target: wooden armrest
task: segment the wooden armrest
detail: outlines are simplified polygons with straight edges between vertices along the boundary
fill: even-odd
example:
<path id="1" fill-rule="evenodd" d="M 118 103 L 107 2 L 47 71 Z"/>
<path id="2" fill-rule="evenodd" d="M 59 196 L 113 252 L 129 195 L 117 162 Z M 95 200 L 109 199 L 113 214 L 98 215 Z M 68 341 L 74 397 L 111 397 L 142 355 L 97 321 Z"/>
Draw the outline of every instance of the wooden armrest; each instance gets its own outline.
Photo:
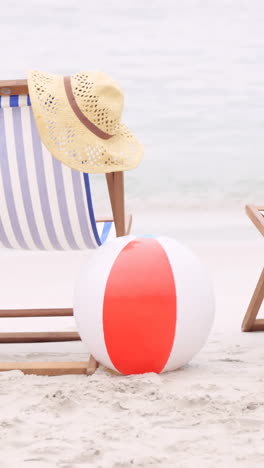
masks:
<path id="1" fill-rule="evenodd" d="M 26 79 L 22 79 L 18 80 L 0 80 L 0 94 L 1 96 L 20 95 L 25 95 L 29 94 L 28 88 L 27 81 Z"/>

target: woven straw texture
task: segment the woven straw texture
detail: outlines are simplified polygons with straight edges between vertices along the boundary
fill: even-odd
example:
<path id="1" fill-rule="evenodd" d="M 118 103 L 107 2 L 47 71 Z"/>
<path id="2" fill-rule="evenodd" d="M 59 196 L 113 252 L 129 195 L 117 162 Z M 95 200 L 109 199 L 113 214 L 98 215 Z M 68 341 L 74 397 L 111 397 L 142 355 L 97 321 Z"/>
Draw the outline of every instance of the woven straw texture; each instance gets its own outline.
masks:
<path id="1" fill-rule="evenodd" d="M 123 93 L 117 84 L 106 74 L 99 72 L 81 72 L 71 76 L 71 87 L 76 102 L 83 115 L 99 129 L 112 137 L 106 140 L 96 135 L 85 126 L 76 115 L 69 102 L 65 89 L 63 76 L 53 75 L 37 71 L 31 71 L 28 75 L 28 85 L 33 110 L 36 122 L 42 141 L 53 156 L 66 165 L 81 172 L 96 173 L 103 173 L 133 169 L 139 164 L 143 155 L 143 147 L 136 139 L 132 133 L 121 121 L 123 106 Z"/>

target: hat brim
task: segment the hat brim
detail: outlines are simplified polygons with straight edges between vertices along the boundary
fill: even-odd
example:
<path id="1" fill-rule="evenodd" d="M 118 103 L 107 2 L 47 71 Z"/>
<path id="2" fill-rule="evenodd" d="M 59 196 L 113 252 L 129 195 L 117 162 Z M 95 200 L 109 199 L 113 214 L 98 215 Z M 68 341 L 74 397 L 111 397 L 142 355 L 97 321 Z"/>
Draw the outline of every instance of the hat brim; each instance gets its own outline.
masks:
<path id="1" fill-rule="evenodd" d="M 128 127 L 122 123 L 118 124 L 116 128 L 115 135 L 107 140 L 104 140 L 93 133 L 81 122 L 73 111 L 69 103 L 64 86 L 63 76 L 49 74 L 37 71 L 30 71 L 28 74 L 28 84 L 30 97 L 33 111 L 37 127 L 41 138 L 44 144 L 53 156 L 65 165 L 82 172 L 95 173 L 104 173 L 134 169 L 140 162 L 144 152 L 143 147 L 137 140 Z"/>

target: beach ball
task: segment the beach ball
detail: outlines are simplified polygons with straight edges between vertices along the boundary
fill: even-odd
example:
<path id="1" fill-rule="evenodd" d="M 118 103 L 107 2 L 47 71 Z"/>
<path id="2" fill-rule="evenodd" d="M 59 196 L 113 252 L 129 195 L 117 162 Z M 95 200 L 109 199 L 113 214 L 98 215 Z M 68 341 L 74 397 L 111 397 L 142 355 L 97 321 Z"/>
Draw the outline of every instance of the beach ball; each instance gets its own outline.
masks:
<path id="1" fill-rule="evenodd" d="M 99 363 L 122 374 L 139 374 L 149 372 L 159 373 L 174 370 L 186 364 L 202 347 L 205 343 L 213 323 L 214 313 L 214 297 L 209 276 L 201 261 L 187 248 L 175 240 L 167 237 L 142 237 L 126 236 L 110 241 L 89 254 L 76 283 L 74 302 L 74 315 L 80 336 L 89 351 Z"/>

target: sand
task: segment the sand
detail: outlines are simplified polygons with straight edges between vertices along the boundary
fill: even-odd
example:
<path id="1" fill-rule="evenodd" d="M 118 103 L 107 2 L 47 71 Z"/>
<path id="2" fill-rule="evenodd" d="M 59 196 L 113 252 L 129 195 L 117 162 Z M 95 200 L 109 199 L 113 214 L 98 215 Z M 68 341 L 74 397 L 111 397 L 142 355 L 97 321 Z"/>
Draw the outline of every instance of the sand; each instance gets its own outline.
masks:
<path id="1" fill-rule="evenodd" d="M 149 374 L 134 376 L 113 376 L 100 367 L 92 377 L 78 376 L 47 377 L 25 376 L 19 371 L 0 373 L 0 440 L 1 468 L 25 467 L 34 468 L 63 467 L 110 467 L 121 468 L 132 467 L 223 468 L 236 467 L 251 468 L 264 466 L 264 399 L 263 345 L 264 333 L 240 333 L 240 327 L 243 316 L 263 264 L 262 240 L 256 236 L 256 240 L 244 242 L 208 243 L 192 243 L 191 247 L 209 267 L 213 279 L 216 299 L 216 316 L 213 329 L 204 348 L 182 369 L 161 375 Z M 83 261 L 84 254 L 9 254 L 1 252 L 2 307 L 34 306 L 37 297 L 42 305 L 68 305 L 76 272 Z M 85 350 L 79 342 L 67 345 L 1 345 L 0 360 L 39 359 L 86 359 Z M 62 322 L 65 329 L 71 329 L 74 325 L 69 317 Z M 3 320 L 2 330 L 10 329 L 10 321 Z M 24 329 L 37 326 L 33 320 Z M 34 268 L 38 270 L 38 275 L 31 273 Z M 32 292 L 28 298 L 28 284 Z M 48 270 L 51 260 L 53 267 Z"/>

